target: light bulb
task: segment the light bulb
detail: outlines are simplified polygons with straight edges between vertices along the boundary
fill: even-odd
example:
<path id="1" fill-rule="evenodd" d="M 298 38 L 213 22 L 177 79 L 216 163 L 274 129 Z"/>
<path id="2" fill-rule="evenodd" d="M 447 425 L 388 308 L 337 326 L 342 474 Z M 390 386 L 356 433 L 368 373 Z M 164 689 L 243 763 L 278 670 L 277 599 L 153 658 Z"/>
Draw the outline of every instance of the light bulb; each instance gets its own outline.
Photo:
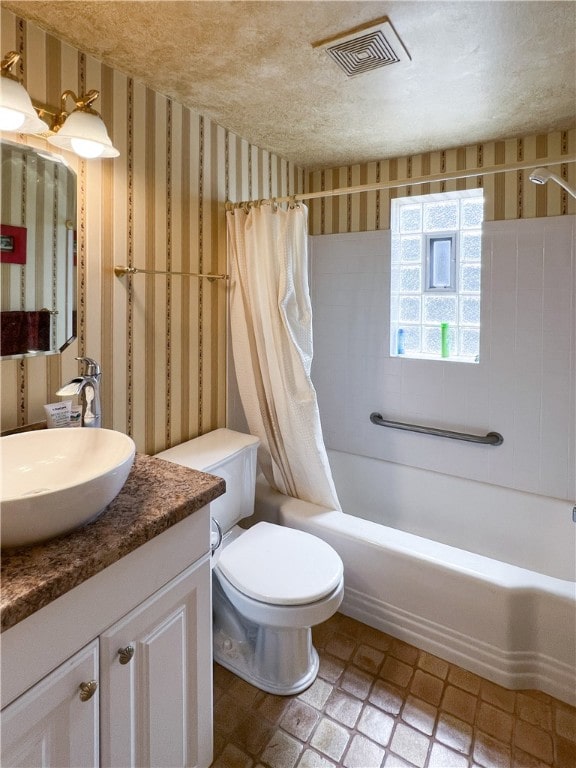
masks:
<path id="1" fill-rule="evenodd" d="M 92 159 L 101 156 L 104 150 L 104 146 L 98 142 L 86 139 L 75 138 L 71 138 L 70 142 L 73 150 L 78 155 L 88 159 Z"/>
<path id="2" fill-rule="evenodd" d="M 7 131 L 15 131 L 24 124 L 26 117 L 25 113 L 6 107 L 0 107 L 0 129 Z"/>

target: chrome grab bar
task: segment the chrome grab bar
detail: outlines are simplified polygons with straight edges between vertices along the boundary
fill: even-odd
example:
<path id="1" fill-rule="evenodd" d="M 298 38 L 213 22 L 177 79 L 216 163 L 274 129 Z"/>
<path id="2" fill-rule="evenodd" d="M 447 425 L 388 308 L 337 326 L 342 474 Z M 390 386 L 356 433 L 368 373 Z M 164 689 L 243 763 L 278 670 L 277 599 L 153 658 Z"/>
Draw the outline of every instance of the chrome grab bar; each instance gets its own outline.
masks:
<path id="1" fill-rule="evenodd" d="M 470 442 L 497 446 L 502 444 L 504 440 L 503 436 L 497 432 L 490 432 L 483 436 L 424 426 L 388 420 L 384 419 L 381 414 L 374 412 L 370 416 L 370 421 L 374 424 L 381 426 L 427 434 Z"/>

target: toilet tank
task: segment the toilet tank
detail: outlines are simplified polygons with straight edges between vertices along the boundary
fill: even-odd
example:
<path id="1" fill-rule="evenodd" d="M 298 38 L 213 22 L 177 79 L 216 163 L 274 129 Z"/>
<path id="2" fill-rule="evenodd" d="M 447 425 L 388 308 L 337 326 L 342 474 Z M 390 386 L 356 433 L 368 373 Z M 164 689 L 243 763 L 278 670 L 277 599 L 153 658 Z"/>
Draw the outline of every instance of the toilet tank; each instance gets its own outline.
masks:
<path id="1" fill-rule="evenodd" d="M 258 437 L 221 428 L 180 444 L 157 454 L 155 457 L 221 477 L 226 481 L 226 493 L 211 502 L 211 514 L 219 523 L 224 533 L 231 529 L 240 519 L 253 515 L 257 458 Z"/>

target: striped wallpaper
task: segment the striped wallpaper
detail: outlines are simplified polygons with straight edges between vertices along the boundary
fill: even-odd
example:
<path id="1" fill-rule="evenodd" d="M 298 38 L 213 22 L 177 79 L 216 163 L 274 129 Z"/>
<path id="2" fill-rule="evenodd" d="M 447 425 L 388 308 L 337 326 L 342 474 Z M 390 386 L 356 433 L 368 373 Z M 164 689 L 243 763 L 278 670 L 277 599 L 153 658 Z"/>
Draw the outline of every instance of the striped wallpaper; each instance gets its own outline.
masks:
<path id="1" fill-rule="evenodd" d="M 151 269 L 226 273 L 225 201 L 293 194 L 304 190 L 303 171 L 88 56 L 2 9 L 2 52 L 21 51 L 25 84 L 33 99 L 57 106 L 65 88 L 80 92 L 96 87 L 102 93 L 96 104 L 121 155 L 115 160 L 83 161 L 68 153 L 65 157 L 78 175 L 78 339 L 61 355 L 0 362 L 2 431 L 44 419 L 43 403 L 59 400 L 54 394 L 60 385 L 79 373 L 75 356 L 93 356 L 102 366 L 103 425 L 132 435 L 140 452 L 152 453 L 226 423 L 226 282 L 138 274 L 118 279 L 113 272 L 114 264 Z M 21 141 L 45 147 L 44 140 L 21 137 Z"/>
<path id="2" fill-rule="evenodd" d="M 62 90 L 101 90 L 97 105 L 121 154 L 116 160 L 82 161 L 72 155 L 65 156 L 78 175 L 78 338 L 62 355 L 0 362 L 2 430 L 45 419 L 42 404 L 56 400 L 54 391 L 79 371 L 75 356 L 87 355 L 101 362 L 104 425 L 133 435 L 139 451 L 152 453 L 226 423 L 226 286 L 223 281 L 207 282 L 188 278 L 138 275 L 118 279 L 112 271 L 115 264 L 158 269 L 226 272 L 225 200 L 257 199 L 332 188 L 482 167 L 498 163 L 576 154 L 576 129 L 310 173 L 253 145 L 198 114 L 124 76 L 2 9 L 2 53 L 15 49 L 23 54 L 22 76 L 33 99 L 57 106 Z M 443 182 L 411 187 L 414 195 L 483 184 L 487 199 L 486 220 L 511 219 L 576 213 L 576 202 L 554 183 L 538 188 L 529 182 L 526 170 L 456 182 Z M 310 234 L 329 234 L 389 228 L 389 197 L 407 193 L 405 188 L 310 201 Z M 559 170 L 572 184 L 576 184 L 576 166 L 565 164 Z M 21 141 L 45 147 L 44 140 L 21 137 Z"/>
<path id="3" fill-rule="evenodd" d="M 317 235 L 390 229 L 390 199 L 396 197 L 457 190 L 483 186 L 486 200 L 485 221 L 505 220 L 576 214 L 576 200 L 558 185 L 552 182 L 540 187 L 529 181 L 530 171 L 517 171 L 481 176 L 458 180 L 429 183 L 335 197 L 310 200 L 310 234 Z M 307 192 L 325 191 L 338 188 L 391 181 L 408 181 L 413 178 L 465 170 L 475 171 L 489 166 L 533 160 L 545 167 L 547 158 L 576 157 L 576 127 L 571 130 L 502 141 L 491 142 L 454 149 L 318 171 L 308 175 Z M 555 166 L 553 171 L 576 187 L 576 162 Z"/>

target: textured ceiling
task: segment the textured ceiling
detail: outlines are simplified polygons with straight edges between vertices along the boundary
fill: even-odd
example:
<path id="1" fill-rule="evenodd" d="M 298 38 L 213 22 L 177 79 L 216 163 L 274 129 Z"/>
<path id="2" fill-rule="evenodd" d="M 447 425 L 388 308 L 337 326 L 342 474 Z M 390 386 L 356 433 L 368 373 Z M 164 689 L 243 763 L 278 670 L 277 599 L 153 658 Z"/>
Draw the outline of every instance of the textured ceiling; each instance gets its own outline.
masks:
<path id="1" fill-rule="evenodd" d="M 347 164 L 568 128 L 574 124 L 576 111 L 576 2 L 572 1 L 483 1 L 355 2 L 351 0 L 245 2 L 212 0 L 197 1 L 125 2 L 52 0 L 48 2 L 2 0 L 3 6 L 102 61 L 199 112 L 249 141 L 309 169 Z M 411 59 L 350 79 L 315 43 L 387 15 Z"/>

